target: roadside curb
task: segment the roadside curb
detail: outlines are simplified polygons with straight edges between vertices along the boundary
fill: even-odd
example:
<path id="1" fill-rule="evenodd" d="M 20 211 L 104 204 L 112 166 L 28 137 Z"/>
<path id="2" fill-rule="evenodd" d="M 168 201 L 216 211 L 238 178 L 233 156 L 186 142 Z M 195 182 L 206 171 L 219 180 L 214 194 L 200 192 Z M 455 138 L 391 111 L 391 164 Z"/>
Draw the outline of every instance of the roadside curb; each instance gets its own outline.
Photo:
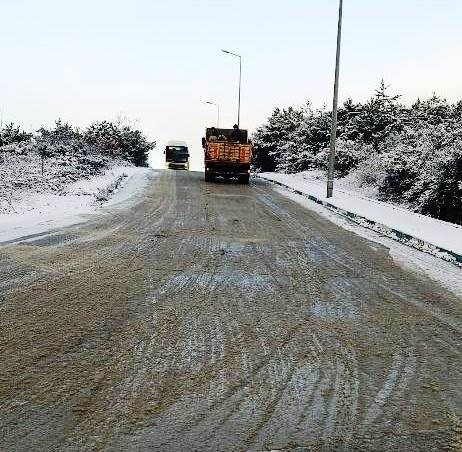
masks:
<path id="1" fill-rule="evenodd" d="M 331 203 L 310 194 L 304 193 L 285 184 L 278 181 L 255 174 L 256 177 L 287 189 L 292 192 L 305 197 L 312 201 L 341 216 L 359 225 L 411 247 L 462 267 L 462 255 L 445 249 L 398 230 L 372 220 L 336 206 Z"/>

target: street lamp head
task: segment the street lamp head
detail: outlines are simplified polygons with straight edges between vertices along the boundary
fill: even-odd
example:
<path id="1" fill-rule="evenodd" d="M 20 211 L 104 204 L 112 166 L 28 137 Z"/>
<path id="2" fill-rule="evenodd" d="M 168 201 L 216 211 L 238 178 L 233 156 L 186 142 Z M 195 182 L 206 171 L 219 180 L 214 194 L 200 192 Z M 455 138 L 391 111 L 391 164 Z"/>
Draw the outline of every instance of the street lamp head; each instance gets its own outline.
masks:
<path id="1" fill-rule="evenodd" d="M 221 48 L 222 52 L 223 52 L 227 54 L 229 54 L 235 56 L 239 58 L 241 58 L 241 55 L 238 54 L 233 52 L 222 49 Z"/>

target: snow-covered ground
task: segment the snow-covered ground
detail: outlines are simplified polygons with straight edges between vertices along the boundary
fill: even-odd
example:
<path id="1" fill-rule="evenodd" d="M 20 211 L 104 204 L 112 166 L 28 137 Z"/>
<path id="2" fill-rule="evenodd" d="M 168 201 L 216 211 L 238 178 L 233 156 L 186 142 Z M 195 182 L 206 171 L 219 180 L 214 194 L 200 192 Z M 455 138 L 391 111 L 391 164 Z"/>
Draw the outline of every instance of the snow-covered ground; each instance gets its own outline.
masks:
<path id="1" fill-rule="evenodd" d="M 428 244 L 457 254 L 462 256 L 462 227 L 457 225 L 412 212 L 403 208 L 371 198 L 363 196 L 360 190 L 355 190 L 354 186 L 343 180 L 343 186 L 334 186 L 334 197 L 326 199 L 326 181 L 310 177 L 309 173 L 290 174 L 270 173 L 261 173 L 259 176 L 268 180 L 279 182 L 306 195 L 310 195 L 339 209 L 349 212 L 386 227 L 414 237 L 419 241 L 423 241 L 422 250 Z"/>
<path id="2" fill-rule="evenodd" d="M 0 242 L 10 241 L 22 237 L 43 233 L 47 231 L 83 222 L 86 220 L 87 215 L 93 213 L 103 206 L 115 205 L 133 199 L 134 195 L 145 187 L 148 181 L 148 176 L 152 174 L 153 169 L 122 166 L 116 166 L 107 170 L 104 174 L 81 180 L 67 186 L 65 190 L 60 194 L 43 193 L 27 194 L 18 202 L 14 206 L 14 213 L 0 214 Z"/>

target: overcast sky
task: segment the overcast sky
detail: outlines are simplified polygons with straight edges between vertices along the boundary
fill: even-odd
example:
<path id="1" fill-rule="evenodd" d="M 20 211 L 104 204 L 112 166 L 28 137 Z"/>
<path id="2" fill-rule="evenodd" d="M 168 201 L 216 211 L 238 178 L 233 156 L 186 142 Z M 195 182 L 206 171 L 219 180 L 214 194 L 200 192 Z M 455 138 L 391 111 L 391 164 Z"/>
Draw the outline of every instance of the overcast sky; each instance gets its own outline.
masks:
<path id="1" fill-rule="evenodd" d="M 1 5 L 0 52 L 0 105 L 5 122 L 15 121 L 27 129 L 36 129 L 59 118 L 84 127 L 94 120 L 113 119 L 120 115 L 136 120 L 147 135 L 159 142 L 151 162 L 158 166 L 167 139 L 180 139 L 189 142 L 195 167 L 201 159 L 200 140 L 206 125 L 213 125 L 216 118 L 215 108 L 204 103 L 207 99 L 221 104 L 221 126 L 230 127 L 236 122 L 238 60 L 220 52 L 221 47 L 243 55 L 242 127 L 252 129 L 261 124 L 276 106 L 300 105 L 309 99 L 317 106 L 331 105 L 338 0 L 110 0 L 40 0 L 3 0 Z M 462 98 L 462 2 L 458 0 L 344 0 L 344 25 L 340 93 L 341 101 L 351 96 L 355 100 L 367 100 L 382 78 L 408 103 L 436 92 L 450 100 Z"/>

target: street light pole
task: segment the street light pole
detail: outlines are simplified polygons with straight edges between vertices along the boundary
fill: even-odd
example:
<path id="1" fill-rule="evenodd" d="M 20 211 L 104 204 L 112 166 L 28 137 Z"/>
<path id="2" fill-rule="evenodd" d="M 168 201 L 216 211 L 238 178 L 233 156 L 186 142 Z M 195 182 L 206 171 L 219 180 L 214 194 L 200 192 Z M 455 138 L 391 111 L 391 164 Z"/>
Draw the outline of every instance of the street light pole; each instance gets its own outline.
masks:
<path id="1" fill-rule="evenodd" d="M 210 101 L 206 101 L 207 104 L 213 105 L 217 107 L 217 128 L 219 128 L 220 116 L 220 108 L 219 104 Z"/>
<path id="2" fill-rule="evenodd" d="M 240 121 L 240 115 L 241 95 L 241 90 L 242 70 L 242 59 L 240 55 L 239 58 L 239 83 L 238 102 L 238 119 L 237 124 L 239 129 Z"/>
<path id="3" fill-rule="evenodd" d="M 327 193 L 327 198 L 332 197 L 333 193 L 334 170 L 335 164 L 335 152 L 337 128 L 338 93 L 339 83 L 339 72 L 340 60 L 341 38 L 342 26 L 343 4 L 343 0 L 339 0 L 339 6 L 338 27 L 337 38 L 336 61 L 333 104 L 332 121 L 330 143 L 330 150 L 328 168 Z"/>
<path id="4" fill-rule="evenodd" d="M 240 121 L 240 116 L 241 96 L 241 91 L 242 71 L 242 56 L 238 54 L 222 49 L 222 52 L 232 55 L 239 58 L 239 81 L 238 102 L 238 116 L 237 123 L 239 129 Z"/>

